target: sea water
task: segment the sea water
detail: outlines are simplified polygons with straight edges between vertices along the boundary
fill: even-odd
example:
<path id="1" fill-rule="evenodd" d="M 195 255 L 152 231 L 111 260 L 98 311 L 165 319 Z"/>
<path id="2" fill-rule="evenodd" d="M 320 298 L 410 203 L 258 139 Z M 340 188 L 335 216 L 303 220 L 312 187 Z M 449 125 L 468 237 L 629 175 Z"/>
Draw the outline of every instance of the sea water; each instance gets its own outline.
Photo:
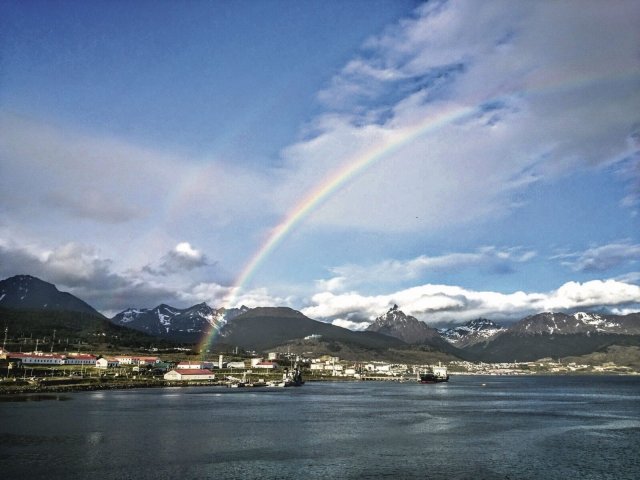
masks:
<path id="1" fill-rule="evenodd" d="M 453 376 L 448 384 L 425 385 L 393 382 L 308 382 L 301 388 L 260 389 L 230 389 L 222 387 L 176 388 L 84 392 L 34 397 L 32 401 L 0 401 L 0 478 L 5 479 L 206 479 L 402 478 L 453 479 L 640 479 L 640 377 L 574 376 L 513 377 Z"/>

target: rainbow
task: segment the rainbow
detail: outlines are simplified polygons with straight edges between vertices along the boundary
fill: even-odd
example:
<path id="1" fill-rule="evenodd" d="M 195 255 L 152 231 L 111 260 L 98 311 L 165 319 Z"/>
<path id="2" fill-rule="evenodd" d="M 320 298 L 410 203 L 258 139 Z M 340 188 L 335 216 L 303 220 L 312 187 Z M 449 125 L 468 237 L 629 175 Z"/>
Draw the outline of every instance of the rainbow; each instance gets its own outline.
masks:
<path id="1" fill-rule="evenodd" d="M 458 121 L 477 115 L 480 106 L 519 96 L 541 94 L 584 87 L 605 80 L 624 80 L 638 75 L 638 71 L 633 69 L 613 78 L 609 76 L 595 77 L 579 77 L 568 81 L 555 78 L 548 78 L 544 81 L 539 82 L 535 88 L 517 89 L 495 96 L 488 95 L 483 98 L 461 104 L 453 104 L 443 108 L 435 115 L 426 118 L 414 125 L 387 132 L 386 136 L 371 147 L 345 162 L 341 167 L 330 174 L 285 215 L 282 221 L 270 232 L 265 241 L 249 260 L 224 299 L 222 304 L 226 308 L 232 308 L 242 290 L 267 257 L 273 252 L 292 229 L 304 219 L 324 201 L 367 169 L 417 139 Z M 214 340 L 217 330 L 213 327 L 204 337 L 199 346 L 201 351 L 206 351 Z"/>
<path id="2" fill-rule="evenodd" d="M 365 151 L 345 162 L 343 166 L 330 174 L 297 204 L 269 234 L 266 240 L 254 254 L 239 275 L 223 301 L 223 307 L 232 308 L 242 289 L 248 282 L 264 261 L 277 247 L 292 229 L 311 213 L 325 200 L 371 166 L 420 137 L 475 113 L 476 106 L 457 106 L 442 110 L 437 116 L 430 117 L 416 125 L 396 130 Z M 213 327 L 204 337 L 199 346 L 199 351 L 206 351 L 214 340 L 217 330 Z"/>

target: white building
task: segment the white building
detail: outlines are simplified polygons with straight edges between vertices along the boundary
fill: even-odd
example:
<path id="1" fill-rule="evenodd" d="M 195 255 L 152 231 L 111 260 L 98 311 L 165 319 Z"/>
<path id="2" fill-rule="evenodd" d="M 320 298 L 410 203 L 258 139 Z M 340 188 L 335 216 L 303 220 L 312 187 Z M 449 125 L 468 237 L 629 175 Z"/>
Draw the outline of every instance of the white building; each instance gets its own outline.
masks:
<path id="1" fill-rule="evenodd" d="M 176 367 L 177 370 L 202 370 L 211 368 L 211 362 L 180 362 Z"/>
<path id="2" fill-rule="evenodd" d="M 122 365 L 130 365 L 134 364 L 134 357 L 130 356 L 116 356 L 115 359 Z"/>
<path id="3" fill-rule="evenodd" d="M 53 354 L 46 354 L 37 352 L 35 353 L 26 354 L 24 353 L 14 353 L 8 354 L 9 359 L 13 359 L 21 361 L 23 365 L 63 365 L 65 361 L 65 357 L 63 355 Z"/>
<path id="4" fill-rule="evenodd" d="M 215 380 L 215 374 L 209 370 L 205 369 L 175 369 L 168 372 L 164 375 L 164 380 L 179 381 Z"/>
<path id="5" fill-rule="evenodd" d="M 96 356 L 88 354 L 77 354 L 66 357 L 65 362 L 66 365 L 96 365 Z"/>
<path id="6" fill-rule="evenodd" d="M 268 369 L 273 370 L 277 368 L 278 368 L 278 364 L 276 362 L 264 361 L 257 363 L 257 364 L 253 366 L 258 369 Z"/>
<path id="7" fill-rule="evenodd" d="M 106 369 L 109 368 L 116 368 L 119 366 L 119 362 L 116 359 L 106 358 L 103 357 L 96 360 L 95 364 L 96 368 Z"/>
<path id="8" fill-rule="evenodd" d="M 227 368 L 233 369 L 234 368 L 238 369 L 242 369 L 246 368 L 245 363 L 241 361 L 237 361 L 239 362 L 228 362 L 227 364 Z"/>

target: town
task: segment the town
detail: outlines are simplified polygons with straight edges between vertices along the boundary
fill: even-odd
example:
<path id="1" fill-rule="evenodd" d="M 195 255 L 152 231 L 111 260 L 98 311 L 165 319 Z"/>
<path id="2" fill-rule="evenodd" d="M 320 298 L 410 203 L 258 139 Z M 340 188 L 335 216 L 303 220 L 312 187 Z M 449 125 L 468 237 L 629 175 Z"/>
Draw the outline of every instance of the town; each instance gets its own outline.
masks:
<path id="1" fill-rule="evenodd" d="M 124 354 L 103 356 L 99 354 L 83 353 L 10 352 L 0 348 L 0 392 L 8 393 L 38 391 L 49 391 L 184 385 L 263 386 L 280 377 L 295 365 L 301 366 L 305 380 L 312 381 L 332 380 L 385 381 L 416 381 L 420 372 L 432 366 L 389 363 L 380 361 L 360 362 L 347 361 L 336 356 L 324 355 L 314 358 L 308 358 L 290 353 L 268 352 L 264 358 L 253 352 L 229 355 L 218 354 L 216 359 L 194 360 L 193 352 L 188 349 L 170 354 L 153 354 L 149 351 L 143 355 Z M 574 362 L 563 362 L 558 359 L 547 358 L 533 362 L 493 363 L 458 361 L 447 361 L 445 365 L 451 375 L 530 375 L 553 374 L 639 374 L 629 367 L 615 365 L 611 362 L 601 365 L 578 364 Z"/>

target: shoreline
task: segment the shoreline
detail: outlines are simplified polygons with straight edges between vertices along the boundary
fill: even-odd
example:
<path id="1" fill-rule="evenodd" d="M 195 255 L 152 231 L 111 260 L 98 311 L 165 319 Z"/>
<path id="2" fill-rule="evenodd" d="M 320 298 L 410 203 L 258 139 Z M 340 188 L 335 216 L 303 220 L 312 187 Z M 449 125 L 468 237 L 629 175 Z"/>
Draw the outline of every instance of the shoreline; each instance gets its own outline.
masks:
<path id="1" fill-rule="evenodd" d="M 73 393 L 87 391 L 116 390 L 145 389 L 175 387 L 183 388 L 200 387 L 228 387 L 227 382 L 216 381 L 186 382 L 169 381 L 161 379 L 136 381 L 129 380 L 125 382 L 103 380 L 78 383 L 34 383 L 28 382 L 17 384 L 13 382 L 0 382 L 0 398 L 33 396 L 66 393 Z M 461 373 L 456 373 L 451 376 L 489 377 L 524 376 L 544 376 L 548 377 L 555 376 L 559 377 L 592 376 L 639 376 L 638 372 L 630 373 L 613 373 L 609 372 L 572 374 L 536 373 L 512 375 Z M 336 381 L 341 382 L 380 382 L 380 381 L 410 383 L 414 378 L 401 380 L 396 377 L 392 377 L 388 379 L 371 379 L 339 378 L 326 377 L 328 378 L 306 378 L 305 382 L 311 383 Z M 245 387 L 249 390 L 260 387 Z"/>

